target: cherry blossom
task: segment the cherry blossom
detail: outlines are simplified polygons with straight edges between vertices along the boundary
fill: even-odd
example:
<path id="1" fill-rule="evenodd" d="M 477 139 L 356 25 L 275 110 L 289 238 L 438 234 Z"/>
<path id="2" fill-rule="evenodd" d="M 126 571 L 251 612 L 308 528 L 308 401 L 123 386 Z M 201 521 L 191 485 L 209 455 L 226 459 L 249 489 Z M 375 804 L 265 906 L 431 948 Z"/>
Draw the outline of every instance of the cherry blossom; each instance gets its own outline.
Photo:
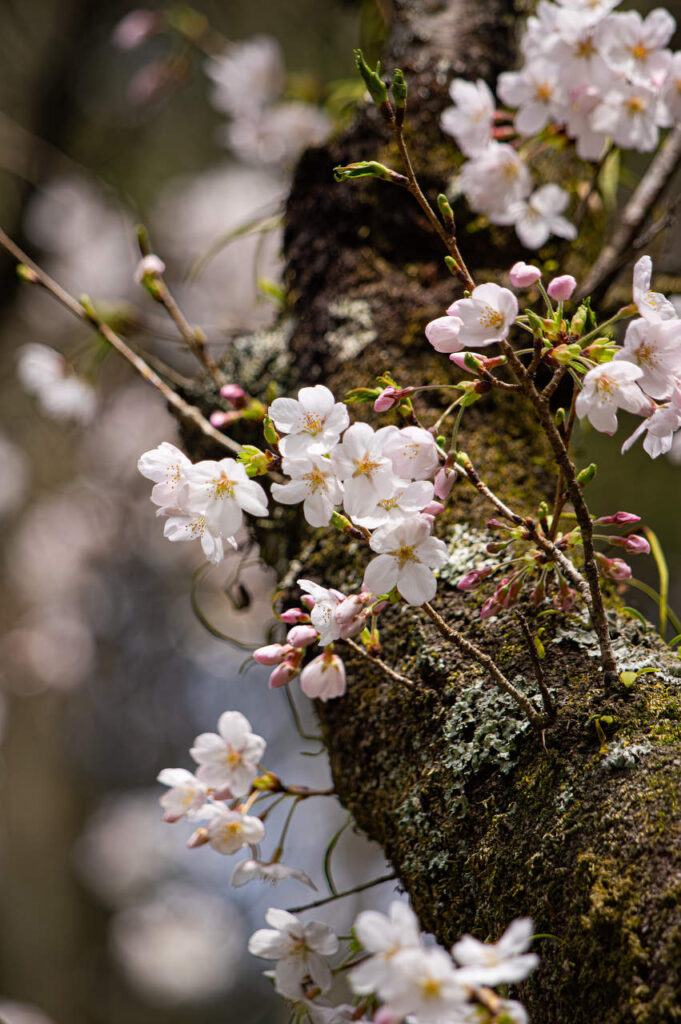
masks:
<path id="1" fill-rule="evenodd" d="M 160 506 L 176 506 L 181 492 L 188 480 L 188 472 L 192 469 L 192 464 L 188 457 L 174 445 L 168 442 L 162 442 L 159 446 L 142 454 L 139 459 L 137 465 L 138 471 L 145 477 L 155 482 L 151 495 L 151 501 Z"/>
<path id="2" fill-rule="evenodd" d="M 672 448 L 675 433 L 681 428 L 681 387 L 675 386 L 669 405 L 658 409 L 648 418 L 641 423 L 622 446 L 622 453 L 627 452 L 642 434 L 646 433 L 643 443 L 643 448 L 651 458 L 656 459 L 659 455 L 668 453 Z"/>
<path id="3" fill-rule="evenodd" d="M 462 323 L 459 317 L 454 315 L 447 315 L 437 318 L 427 324 L 425 331 L 426 338 L 436 351 L 442 353 L 454 353 L 462 350 L 463 346 L 459 339 L 459 333 Z"/>
<path id="4" fill-rule="evenodd" d="M 160 799 L 160 803 L 165 812 L 164 821 L 174 822 L 185 816 L 189 818 L 195 818 L 203 808 L 208 797 L 208 787 L 186 769 L 172 769 L 168 768 L 161 771 L 157 777 L 157 781 L 171 788 Z"/>
<path id="5" fill-rule="evenodd" d="M 204 66 L 207 74 L 215 85 L 210 100 L 217 110 L 237 118 L 251 116 L 277 99 L 283 91 L 285 83 L 285 73 L 282 52 L 278 42 L 272 36 L 258 35 L 232 46 L 223 53 L 209 59 Z"/>
<path id="6" fill-rule="evenodd" d="M 649 255 L 643 255 L 635 264 L 633 270 L 633 300 L 641 316 L 653 324 L 676 318 L 677 314 L 673 303 L 661 293 L 652 291 L 650 287 L 652 278 L 652 261 Z"/>
<path id="7" fill-rule="evenodd" d="M 514 227 L 520 241 L 528 248 L 540 248 L 553 235 L 571 240 L 577 237 L 577 229 L 563 214 L 569 202 L 569 197 L 566 191 L 554 184 L 549 183 L 538 188 L 526 202 L 518 203 L 514 210 Z"/>
<path id="8" fill-rule="evenodd" d="M 323 993 L 330 989 L 332 982 L 332 974 L 326 957 L 333 955 L 338 950 L 338 938 L 327 925 L 314 921 L 304 926 L 295 916 L 283 910 L 270 908 L 264 917 L 271 928 L 258 930 L 250 938 L 248 946 L 250 954 L 264 959 L 277 961 L 275 973 L 275 989 L 285 997 L 297 1001 L 303 994 L 303 984 L 308 978 Z"/>
<path id="9" fill-rule="evenodd" d="M 327 589 L 309 580 L 299 579 L 297 583 L 301 590 L 312 597 L 315 602 L 310 614 L 311 623 L 319 633 L 321 646 L 326 646 L 341 636 L 335 618 L 335 612 L 339 604 L 346 597 L 341 592 Z"/>
<path id="10" fill-rule="evenodd" d="M 258 765 L 262 758 L 266 745 L 263 738 L 253 733 L 249 722 L 241 713 L 234 711 L 223 712 L 218 721 L 218 733 L 203 733 L 197 736 L 190 751 L 192 758 L 198 763 L 197 778 L 208 785 L 218 789 L 228 786 L 233 795 L 237 797 L 243 796 L 250 792 L 253 781 L 258 773 Z"/>
<path id="11" fill-rule="evenodd" d="M 375 432 L 367 423 L 358 422 L 349 427 L 344 434 L 342 442 L 334 448 L 331 454 L 331 464 L 344 485 L 344 507 L 349 516 L 359 516 L 369 513 L 388 487 L 393 486 L 396 480 L 391 461 L 384 452 L 385 441 L 395 432 L 395 427 L 384 427 Z"/>
<path id="12" fill-rule="evenodd" d="M 387 915 L 369 910 L 361 912 L 356 919 L 353 928 L 356 937 L 366 951 L 373 955 L 353 969 L 349 976 L 350 983 L 354 991 L 360 994 L 368 994 L 374 992 L 381 994 L 385 984 L 391 977 L 393 969 L 393 957 L 400 951 L 409 948 L 422 948 L 422 942 L 417 919 L 406 903 L 399 901 L 392 901 Z"/>
<path id="13" fill-rule="evenodd" d="M 401 429 L 392 428 L 390 433 L 386 434 L 382 452 L 391 460 L 393 469 L 402 480 L 426 480 L 432 477 L 439 466 L 440 460 L 439 450 L 432 434 L 423 428 L 415 426 L 408 426 Z"/>
<path id="14" fill-rule="evenodd" d="M 188 480 L 183 497 L 183 503 L 189 511 L 204 516 L 206 528 L 216 535 L 225 538 L 233 536 L 241 526 L 243 519 L 242 510 L 256 516 L 267 516 L 267 497 L 263 489 L 256 481 L 249 479 L 244 466 L 233 459 L 227 458 L 218 461 L 206 460 L 193 465 L 187 474 Z"/>
<path id="15" fill-rule="evenodd" d="M 462 152 L 467 156 L 474 156 L 485 149 L 490 140 L 496 104 L 492 92 L 482 79 L 472 82 L 462 79 L 455 79 L 450 83 L 449 92 L 455 106 L 445 108 L 441 116 L 441 126 L 444 131 L 455 138 Z"/>
<path id="16" fill-rule="evenodd" d="M 333 652 L 328 646 L 323 653 L 310 662 L 302 669 L 300 682 L 303 692 L 312 699 L 319 699 L 325 701 L 344 695 L 346 688 L 346 676 L 344 664 L 341 658 Z"/>
<path id="17" fill-rule="evenodd" d="M 649 13 L 645 19 L 636 11 L 627 11 L 605 19 L 599 27 L 599 36 L 602 42 L 604 56 L 610 66 L 633 82 L 651 85 L 659 84 L 664 78 L 670 64 L 671 54 L 664 49 L 674 33 L 676 22 L 669 12 L 660 7 Z"/>
<path id="18" fill-rule="evenodd" d="M 476 287 L 468 299 L 457 300 L 448 310 L 463 321 L 458 335 L 463 346 L 483 347 L 505 339 L 518 313 L 518 303 L 516 297 L 510 290 L 490 282 Z"/>
<path id="19" fill-rule="evenodd" d="M 202 844 L 206 842 L 219 853 L 226 855 L 234 854 L 247 845 L 255 845 L 263 840 L 265 832 L 261 819 L 227 809 L 223 804 L 212 804 L 211 809 L 212 815 L 209 823 L 190 839 L 188 845 L 193 846 Z"/>
<path id="20" fill-rule="evenodd" d="M 399 592 L 409 604 L 420 605 L 434 597 L 438 586 L 432 571 L 444 565 L 447 559 L 447 549 L 443 542 L 430 536 L 430 525 L 423 520 L 415 517 L 401 522 L 392 527 L 385 527 L 373 534 L 370 541 L 371 548 L 379 555 L 368 564 L 364 577 L 364 585 L 373 593 L 378 595 L 388 593 L 396 586 Z"/>
<path id="21" fill-rule="evenodd" d="M 655 92 L 645 85 L 620 82 L 607 92 L 592 114 L 591 122 L 593 130 L 610 136 L 615 144 L 626 149 L 636 149 L 642 152 L 649 152 L 657 146 L 659 135 L 659 125 L 664 122 L 661 116 L 663 109 Z"/>
<path id="22" fill-rule="evenodd" d="M 390 489 L 389 496 L 378 499 L 373 509 L 367 515 L 352 518 L 359 525 L 371 530 L 391 524 L 409 517 L 423 510 L 433 501 L 435 487 L 432 482 L 425 480 L 417 480 L 408 484 L 404 481 L 401 486 Z"/>
<path id="23" fill-rule="evenodd" d="M 231 877 L 231 884 L 235 887 L 239 887 L 253 880 L 262 880 L 273 884 L 290 879 L 300 882 L 314 890 L 317 888 L 306 873 L 300 869 L 287 866 L 277 861 L 265 862 L 251 858 L 240 862 L 235 867 Z"/>
<path id="24" fill-rule="evenodd" d="M 288 435 L 280 440 L 279 447 L 283 456 L 293 458 L 315 454 L 326 454 L 337 442 L 341 433 L 349 425 L 349 414 L 344 403 L 336 403 L 332 392 L 322 385 L 300 389 L 297 399 L 277 398 L 269 408 L 269 414 L 278 430 Z"/>
<path id="25" fill-rule="evenodd" d="M 622 349 L 618 350 L 613 360 L 629 362 L 641 368 L 642 376 L 638 382 L 640 387 L 646 394 L 655 399 L 666 399 L 672 390 L 675 378 L 681 375 L 681 320 L 677 319 L 654 323 L 642 318 L 633 321 L 628 325 Z"/>
<path id="26" fill-rule="evenodd" d="M 628 362 L 621 361 L 602 364 L 589 371 L 584 377 L 582 389 L 576 400 L 576 412 L 579 418 L 587 417 L 596 430 L 613 435 L 617 429 L 617 409 L 621 408 L 633 413 L 644 415 L 650 413 L 653 407 L 652 402 L 643 393 L 637 383 L 643 376 L 643 371 L 640 367 Z"/>
<path id="27" fill-rule="evenodd" d="M 26 391 L 37 399 L 42 410 L 48 417 L 58 420 L 71 420 L 82 423 L 88 423 L 93 419 L 96 409 L 96 397 L 93 388 L 82 378 L 69 370 L 63 356 L 54 349 L 38 343 L 29 343 L 21 347 L 17 353 L 17 373 L 20 381 Z"/>
<path id="28" fill-rule="evenodd" d="M 282 464 L 283 473 L 292 478 L 291 482 L 283 485 L 275 482 L 272 486 L 272 496 L 281 503 L 293 505 L 303 501 L 303 513 L 308 523 L 314 527 L 322 527 L 329 523 L 335 506 L 342 502 L 342 488 L 332 468 L 330 460 L 320 455 L 311 454 L 305 457 L 285 458 Z"/>
<path id="29" fill-rule="evenodd" d="M 500 984 L 515 984 L 525 979 L 538 964 L 539 959 L 536 954 L 527 952 L 532 938 L 533 930 L 533 922 L 528 918 L 520 918 L 512 922 L 496 944 L 483 943 L 467 934 L 452 948 L 452 955 L 461 967 L 457 974 L 463 984 L 493 986 Z"/>
<path id="30" fill-rule="evenodd" d="M 482 153 L 467 161 L 461 169 L 459 184 L 473 210 L 486 215 L 494 223 L 504 225 L 512 222 L 513 218 L 509 213 L 509 208 L 513 203 L 523 199 L 531 192 L 532 185 L 530 173 L 525 163 L 512 146 L 494 141 Z"/>
<path id="31" fill-rule="evenodd" d="M 529 63 L 520 71 L 503 72 L 498 78 L 497 91 L 503 102 L 510 106 L 518 109 L 515 119 L 516 130 L 522 135 L 534 135 L 541 131 L 550 120 L 561 120 L 562 110 L 564 102 L 564 91 L 559 83 L 558 67 L 555 62 L 539 59 Z"/>
<path id="32" fill-rule="evenodd" d="M 383 984 L 382 995 L 388 1007 L 400 1017 L 412 1015 L 422 1024 L 462 1024 L 468 998 L 467 993 L 450 958 L 443 950 L 436 948 L 424 949 L 405 949 L 395 955 L 389 977 Z"/>
<path id="33" fill-rule="evenodd" d="M 219 564 L 223 559 L 225 554 L 224 547 L 225 542 L 236 550 L 237 543 L 234 537 L 222 537 L 214 533 L 206 524 L 205 516 L 200 514 L 188 514 L 176 509 L 166 508 L 160 508 L 156 514 L 168 516 L 164 526 L 164 536 L 172 542 L 185 542 L 195 540 L 200 540 L 203 553 L 212 564 Z"/>

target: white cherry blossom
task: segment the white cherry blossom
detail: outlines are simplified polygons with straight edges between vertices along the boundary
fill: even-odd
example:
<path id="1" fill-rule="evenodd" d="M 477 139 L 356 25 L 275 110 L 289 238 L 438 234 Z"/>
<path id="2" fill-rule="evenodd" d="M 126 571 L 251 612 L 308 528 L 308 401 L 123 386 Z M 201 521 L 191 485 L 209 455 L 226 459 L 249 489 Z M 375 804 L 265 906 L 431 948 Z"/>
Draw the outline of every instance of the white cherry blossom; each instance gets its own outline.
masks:
<path id="1" fill-rule="evenodd" d="M 333 652 L 331 648 L 327 647 L 322 654 L 315 658 L 303 668 L 300 679 L 301 687 L 306 696 L 312 699 L 319 699 L 325 701 L 344 695 L 346 688 L 346 676 L 344 664 L 341 658 Z"/>
<path id="2" fill-rule="evenodd" d="M 250 954 L 264 959 L 277 961 L 275 973 L 275 989 L 286 998 L 298 1001 L 303 995 L 303 984 L 307 978 L 324 993 L 330 989 L 332 982 L 331 970 L 326 958 L 335 954 L 339 946 L 337 937 L 327 925 L 314 921 L 304 926 L 295 916 L 284 910 L 270 908 L 264 917 L 271 928 L 258 930 L 250 938 L 248 946 Z"/>
<path id="3" fill-rule="evenodd" d="M 196 540 L 200 540 L 203 553 L 212 564 L 219 564 L 223 559 L 225 554 L 224 547 L 225 542 L 236 550 L 238 541 L 233 537 L 223 537 L 212 532 L 206 523 L 205 515 L 184 513 L 181 509 L 161 508 L 156 514 L 168 516 L 164 526 L 164 536 L 172 542 L 184 542 Z"/>
<path id="4" fill-rule="evenodd" d="M 432 571 L 444 565 L 447 559 L 447 549 L 443 542 L 430 536 L 430 525 L 417 516 L 374 532 L 369 545 L 379 555 L 368 564 L 364 577 L 364 584 L 373 594 L 380 595 L 390 592 L 394 586 L 410 605 L 421 605 L 435 596 L 437 585 Z"/>
<path id="5" fill-rule="evenodd" d="M 231 877 L 232 886 L 239 887 L 253 880 L 261 880 L 273 884 L 290 879 L 300 882 L 314 890 L 317 888 L 306 873 L 300 869 L 287 866 L 277 861 L 269 863 L 250 858 L 238 863 L 235 867 Z"/>
<path id="6" fill-rule="evenodd" d="M 518 304 L 516 296 L 509 290 L 492 283 L 486 283 L 476 287 L 471 294 L 471 298 L 458 300 L 447 310 L 462 320 L 459 335 L 462 346 L 484 347 L 506 338 L 518 313 Z"/>
<path id="7" fill-rule="evenodd" d="M 312 598 L 315 602 L 310 614 L 311 623 L 319 633 L 319 644 L 325 647 L 341 636 L 335 617 L 336 608 L 346 598 L 341 592 L 327 589 L 312 581 L 300 578 L 297 582 L 301 590 Z"/>
<path id="8" fill-rule="evenodd" d="M 596 23 L 584 18 L 583 12 L 579 10 L 564 10 L 559 17 L 560 37 L 555 43 L 550 53 L 550 57 L 558 66 L 561 83 L 571 89 L 588 86 L 605 89 L 612 80 L 612 73 L 601 54 L 601 42 L 598 36 Z"/>
<path id="9" fill-rule="evenodd" d="M 395 427 L 384 427 L 375 432 L 369 424 L 359 422 L 353 424 L 344 434 L 342 442 L 334 448 L 331 454 L 332 465 L 338 477 L 342 480 L 344 488 L 344 507 L 349 516 L 360 516 L 368 513 L 385 492 L 386 487 L 392 487 L 396 479 L 390 459 L 384 454 L 385 441 L 395 432 Z"/>
<path id="10" fill-rule="evenodd" d="M 598 31 L 605 59 L 616 72 L 627 77 L 631 82 L 657 86 L 664 78 L 671 62 L 671 54 L 665 48 L 673 35 L 676 25 L 675 20 L 667 10 L 658 7 L 644 18 L 636 11 L 628 11 L 608 17 L 601 24 Z"/>
<path id="11" fill-rule="evenodd" d="M 423 428 L 415 426 L 408 426 L 401 429 L 393 428 L 386 436 L 383 446 L 383 453 L 391 460 L 393 469 L 402 480 L 426 480 L 432 477 L 438 469 L 440 462 L 439 450 L 432 434 Z"/>
<path id="12" fill-rule="evenodd" d="M 482 79 L 472 82 L 462 79 L 455 79 L 450 83 L 449 92 L 455 105 L 444 109 L 440 121 L 443 131 L 455 138 L 460 149 L 467 156 L 473 156 L 483 151 L 491 140 L 491 133 L 496 105 L 494 96 L 488 86 Z"/>
<path id="13" fill-rule="evenodd" d="M 81 423 L 88 423 L 93 419 L 96 409 L 96 397 L 94 389 L 81 377 L 70 371 L 63 356 L 54 349 L 38 343 L 28 343 L 17 351 L 17 373 L 20 381 L 27 392 L 36 398 L 42 410 L 48 417 L 58 420 L 71 420 Z"/>
<path id="14" fill-rule="evenodd" d="M 526 202 L 517 205 L 514 226 L 521 243 L 528 248 L 536 249 L 544 245 L 551 235 L 571 240 L 577 238 L 577 229 L 563 214 L 569 202 L 569 197 L 566 191 L 555 184 L 549 183 L 538 188 Z"/>
<path id="15" fill-rule="evenodd" d="M 652 278 L 652 261 L 649 255 L 643 255 L 635 264 L 633 270 L 633 299 L 641 316 L 653 324 L 676 318 L 677 314 L 673 303 L 661 293 L 652 291 L 650 287 Z"/>
<path id="16" fill-rule="evenodd" d="M 157 781 L 170 788 L 160 799 L 160 803 L 165 812 L 164 817 L 166 821 L 174 822 L 182 817 L 196 818 L 204 808 L 208 795 L 208 787 L 193 774 L 185 769 L 174 769 L 168 768 L 162 770 L 157 777 Z"/>
<path id="17" fill-rule="evenodd" d="M 576 140 L 576 153 L 583 160 L 597 161 L 601 156 L 607 142 L 607 134 L 602 131 L 595 131 L 592 124 L 592 116 L 594 111 L 600 104 L 602 97 L 600 92 L 592 86 L 584 85 L 570 90 L 566 124 L 566 131 L 568 135 Z"/>
<path id="18" fill-rule="evenodd" d="M 337 442 L 341 433 L 349 424 L 349 412 L 343 403 L 336 403 L 332 392 L 322 384 L 300 389 L 297 399 L 285 398 L 275 398 L 268 411 L 277 430 L 286 434 L 278 444 L 283 456 L 292 458 L 311 455 L 328 453 Z"/>
<path id="19" fill-rule="evenodd" d="M 661 116 L 662 108 L 657 94 L 645 85 L 620 82 L 607 92 L 603 99 L 594 110 L 591 120 L 592 130 L 610 136 L 616 145 L 626 149 L 634 149 L 644 152 L 649 152 L 657 146 L 659 135 L 659 125 L 663 120 Z"/>
<path id="20" fill-rule="evenodd" d="M 391 490 L 388 496 L 378 499 L 375 506 L 368 514 L 358 517 L 354 517 L 353 521 L 359 525 L 371 530 L 392 524 L 410 517 L 426 508 L 434 499 L 434 484 L 427 480 L 417 480 L 410 483 L 402 482 L 401 486 Z"/>
<path id="21" fill-rule="evenodd" d="M 681 427 L 681 387 L 677 386 L 673 390 L 671 400 L 668 405 L 657 409 L 654 413 L 640 424 L 629 438 L 622 445 L 622 453 L 628 451 L 640 436 L 645 433 L 643 448 L 653 460 L 662 454 L 666 454 L 672 450 L 676 433 Z"/>
<path id="22" fill-rule="evenodd" d="M 463 1024 L 468 997 L 450 957 L 442 950 L 437 948 L 423 949 L 406 949 L 396 954 L 389 977 L 383 985 L 382 994 L 387 1006 L 400 1017 L 413 1015 L 420 1024 Z"/>
<path id="23" fill-rule="evenodd" d="M 529 136 L 537 134 L 551 121 L 562 120 L 562 113 L 565 101 L 563 88 L 559 80 L 559 66 L 554 62 L 538 59 L 527 64 L 519 71 L 504 72 L 498 77 L 497 91 L 504 103 L 514 108 L 518 108 L 515 119 L 515 128 L 520 135 Z"/>
<path id="24" fill-rule="evenodd" d="M 531 942 L 533 931 L 533 921 L 528 918 L 521 918 L 513 921 L 496 944 L 483 943 L 467 934 L 452 948 L 452 955 L 460 966 L 457 974 L 462 982 L 474 986 L 494 986 L 500 984 L 515 984 L 525 979 L 538 964 L 539 959 L 536 954 L 527 952 Z"/>
<path id="25" fill-rule="evenodd" d="M 197 736 L 190 751 L 192 758 L 198 763 L 197 778 L 208 785 L 217 789 L 228 787 L 233 796 L 240 797 L 249 793 L 253 782 L 258 773 L 258 765 L 263 756 L 266 744 L 263 738 L 253 733 L 249 722 L 240 712 L 226 711 L 218 719 L 218 733 L 203 733 Z"/>
<path id="26" fill-rule="evenodd" d="M 628 325 L 622 348 L 614 356 L 614 361 L 626 361 L 640 367 L 643 372 L 638 384 L 645 393 L 655 399 L 662 400 L 668 397 L 672 389 L 675 378 L 681 376 L 681 320 L 675 319 L 654 324 L 642 318 L 633 321 Z"/>
<path id="27" fill-rule="evenodd" d="M 461 351 L 463 347 L 458 337 L 462 322 L 459 317 L 452 315 L 447 315 L 437 318 L 427 324 L 425 331 L 426 338 L 437 352 L 448 354 Z"/>
<path id="28" fill-rule="evenodd" d="M 210 807 L 212 814 L 210 820 L 204 829 L 199 830 L 200 842 L 208 842 L 213 849 L 222 854 L 227 855 L 234 854 L 247 845 L 253 846 L 261 842 L 265 834 L 263 822 L 258 818 L 227 809 L 223 804 L 215 804 Z M 197 841 L 192 837 L 189 841 L 191 846 Z"/>
<path id="29" fill-rule="evenodd" d="M 139 459 L 137 465 L 138 471 L 145 477 L 155 482 L 151 495 L 151 499 L 157 506 L 176 506 L 180 495 L 188 479 L 187 474 L 192 469 L 192 464 L 188 457 L 174 445 L 168 442 L 163 442 L 157 447 L 142 454 Z"/>
<path id="30" fill-rule="evenodd" d="M 227 538 L 233 536 L 243 524 L 243 510 L 255 516 L 266 516 L 268 511 L 266 494 L 261 486 L 247 475 L 244 465 L 233 459 L 226 458 L 219 461 L 206 460 L 193 465 L 187 473 L 188 481 L 183 496 L 183 504 L 189 512 L 204 516 L 206 528 L 219 537 Z"/>
<path id="31" fill-rule="evenodd" d="M 597 366 L 588 372 L 583 379 L 583 387 L 576 400 L 576 412 L 580 419 L 587 417 L 596 430 L 613 435 L 617 429 L 617 409 L 621 408 L 633 413 L 645 415 L 652 411 L 653 403 L 643 393 L 637 383 L 643 376 L 643 371 L 640 367 L 624 361 L 612 362 Z"/>
<path id="32" fill-rule="evenodd" d="M 361 912 L 356 919 L 353 928 L 356 937 L 366 951 L 373 955 L 353 969 L 349 976 L 350 984 L 356 993 L 363 995 L 375 992 L 381 994 L 384 986 L 391 977 L 395 955 L 402 950 L 409 948 L 423 948 L 417 919 L 406 903 L 399 901 L 392 901 L 387 915 L 371 910 Z"/>
<path id="33" fill-rule="evenodd" d="M 277 99 L 282 94 L 285 83 L 285 71 L 281 47 L 274 37 L 263 35 L 256 35 L 243 42 L 231 46 L 223 53 L 208 59 L 205 64 L 205 71 L 214 84 L 210 99 L 216 109 L 235 118 L 251 116 Z"/>
<path id="34" fill-rule="evenodd" d="M 330 460 L 320 455 L 311 454 L 303 457 L 285 458 L 282 463 L 282 471 L 293 479 L 287 484 L 274 483 L 271 489 L 273 497 L 282 504 L 294 504 L 303 501 L 303 513 L 308 523 L 314 527 L 323 527 L 329 523 L 335 506 L 342 502 L 342 488 L 332 468 Z"/>
<path id="35" fill-rule="evenodd" d="M 531 176 L 526 164 L 512 146 L 494 141 L 479 155 L 467 161 L 462 167 L 458 183 L 473 211 L 486 215 L 493 223 L 502 225 L 513 222 L 507 210 L 511 204 L 526 197 L 530 193 L 532 186 Z"/>
<path id="36" fill-rule="evenodd" d="M 675 123 L 681 122 L 681 52 L 676 52 L 672 56 L 663 88 L 662 93 L 662 98 L 671 120 Z"/>

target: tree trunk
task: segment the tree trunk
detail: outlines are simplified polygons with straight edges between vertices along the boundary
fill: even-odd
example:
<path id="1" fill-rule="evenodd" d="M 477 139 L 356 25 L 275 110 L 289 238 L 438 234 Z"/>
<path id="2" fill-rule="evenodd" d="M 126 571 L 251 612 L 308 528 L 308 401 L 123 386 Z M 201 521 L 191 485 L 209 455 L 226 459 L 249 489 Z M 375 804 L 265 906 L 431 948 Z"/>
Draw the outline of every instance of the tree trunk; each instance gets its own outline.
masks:
<path id="1" fill-rule="evenodd" d="M 679 786 L 681 755 L 680 662 L 650 629 L 619 613 L 611 596 L 610 628 L 620 669 L 656 668 L 629 687 L 604 688 L 595 635 L 577 615 L 558 613 L 532 619 L 546 649 L 545 674 L 558 707 L 557 721 L 541 738 L 508 699 L 495 690 L 478 665 L 463 661 L 417 609 L 401 606 L 382 615 L 383 658 L 419 686 L 411 691 L 344 649 L 349 681 L 347 696 L 318 707 L 339 796 L 362 828 L 382 845 L 425 928 L 448 946 L 465 930 L 494 940 L 515 915 L 533 916 L 542 966 L 519 990 L 537 1024 L 652 1024 L 681 1020 L 681 876 Z M 295 316 L 287 389 L 323 380 L 340 397 L 349 386 L 372 385 L 376 374 L 389 369 L 400 383 L 444 381 L 450 364 L 426 345 L 422 328 L 461 292 L 444 268 L 440 246 L 409 194 L 379 181 L 333 184 L 333 165 L 375 158 L 400 171 L 397 153 L 378 112 L 367 107 L 343 139 L 304 155 L 289 200 L 286 237 L 287 281 Z M 490 80 L 512 65 L 521 9 L 510 0 L 397 0 L 386 67 L 402 66 L 409 82 L 409 133 L 417 172 L 431 200 L 447 184 L 455 150 L 439 131 L 438 118 L 452 74 Z M 478 595 L 463 595 L 452 585 L 483 553 L 489 512 L 473 490 L 458 482 L 451 511 L 438 518 L 436 533 L 451 544 L 450 564 L 443 570 L 436 606 L 453 626 L 497 657 L 505 674 L 540 705 L 530 658 L 513 610 L 481 624 Z M 466 414 L 461 443 L 505 500 L 529 515 L 552 494 L 549 457 L 525 402 L 491 396 Z M 334 586 L 359 585 L 367 552 L 337 535 L 323 537 L 306 561 L 304 574 Z M 521 253 L 486 230 L 468 235 L 460 225 L 460 245 L 482 281 L 509 266 Z M 285 534 L 281 568 L 300 551 L 293 533 Z"/>

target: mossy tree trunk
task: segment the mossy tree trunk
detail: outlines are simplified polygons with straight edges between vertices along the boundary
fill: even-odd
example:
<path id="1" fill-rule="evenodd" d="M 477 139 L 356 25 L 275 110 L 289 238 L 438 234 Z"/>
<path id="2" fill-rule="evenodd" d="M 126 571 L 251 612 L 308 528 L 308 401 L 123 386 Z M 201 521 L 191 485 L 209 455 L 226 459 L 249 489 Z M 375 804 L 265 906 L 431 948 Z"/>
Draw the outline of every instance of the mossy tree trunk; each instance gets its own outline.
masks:
<path id="1" fill-rule="evenodd" d="M 545 673 L 558 707 L 557 720 L 542 738 L 533 731 L 510 700 L 497 692 L 476 665 L 463 662 L 418 611 L 404 606 L 382 616 L 383 657 L 419 685 L 416 691 L 402 687 L 364 660 L 343 651 L 350 672 L 347 695 L 318 708 L 338 793 L 361 827 L 382 845 L 424 926 L 448 946 L 465 930 L 495 939 L 514 916 L 532 915 L 540 940 L 541 967 L 519 992 L 537 1024 L 653 1024 L 681 1020 L 681 857 L 680 832 L 681 698 L 679 663 L 651 629 L 609 611 L 615 653 L 621 669 L 656 668 L 629 687 L 604 688 L 594 633 L 575 615 L 555 614 L 531 621 L 546 646 Z M 326 148 L 309 151 L 300 163 L 289 201 L 286 234 L 287 283 L 294 311 L 287 389 L 323 380 L 340 396 L 349 385 L 372 384 L 377 373 L 390 369 L 398 381 L 444 381 L 449 373 L 447 360 L 425 344 L 422 328 L 461 292 L 444 270 L 441 248 L 409 194 L 380 182 L 334 185 L 332 166 L 369 157 L 401 169 L 387 131 L 375 109 L 366 108 L 346 136 Z M 417 172 L 431 200 L 446 185 L 455 150 L 439 132 L 438 118 L 452 73 L 493 82 L 498 72 L 512 66 L 522 10 L 510 0 L 397 0 L 387 60 L 404 68 L 410 87 L 409 134 Z M 439 587 L 437 607 L 449 622 L 497 657 L 505 674 L 539 703 L 529 655 L 514 611 L 481 624 L 478 597 L 459 593 L 452 584 L 483 550 L 488 510 L 464 483 L 457 484 L 449 518 L 439 517 L 436 532 L 451 544 L 451 559 Z M 503 498 L 528 515 L 553 491 L 550 460 L 526 404 L 489 397 L 466 415 L 462 443 Z M 306 563 L 305 574 L 335 586 L 359 584 L 367 552 L 334 536 L 323 538 Z M 460 227 L 460 244 L 480 279 L 491 277 L 523 253 L 485 231 L 469 235 Z M 282 539 L 281 568 L 300 551 L 294 531 Z"/>

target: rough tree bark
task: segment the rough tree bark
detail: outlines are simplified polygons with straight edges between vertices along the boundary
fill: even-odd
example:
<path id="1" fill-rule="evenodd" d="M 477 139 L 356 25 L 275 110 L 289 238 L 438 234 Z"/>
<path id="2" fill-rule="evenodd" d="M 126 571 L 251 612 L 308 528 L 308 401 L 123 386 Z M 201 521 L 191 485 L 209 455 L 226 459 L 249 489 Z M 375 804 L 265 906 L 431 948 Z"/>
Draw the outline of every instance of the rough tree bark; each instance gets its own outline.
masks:
<path id="1" fill-rule="evenodd" d="M 680 832 L 681 696 L 679 663 L 651 629 L 618 614 L 613 596 L 609 616 L 619 668 L 655 667 L 632 686 L 604 689 L 594 634 L 574 615 L 555 614 L 532 620 L 546 647 L 545 670 L 559 714 L 542 741 L 474 664 L 464 663 L 416 610 L 401 607 L 383 617 L 382 640 L 385 660 L 420 685 L 415 692 L 401 686 L 347 651 L 348 694 L 318 708 L 338 792 L 362 828 L 382 845 L 424 926 L 447 946 L 464 930 L 495 939 L 514 916 L 529 914 L 545 938 L 538 942 L 542 966 L 520 990 L 534 1020 L 543 1024 L 657 1024 L 681 1020 L 681 876 Z M 302 158 L 290 197 L 286 233 L 287 281 L 294 314 L 285 387 L 322 380 L 339 394 L 389 368 L 400 380 L 443 381 L 449 364 L 424 343 L 423 325 L 456 297 L 458 285 L 444 272 L 441 250 L 409 195 L 380 182 L 333 185 L 333 165 L 373 157 L 399 169 L 396 152 L 376 111 L 367 108 L 343 138 Z M 521 9 L 510 0 L 398 0 L 386 64 L 399 63 L 410 81 L 410 132 L 417 171 L 431 199 L 445 186 L 454 154 L 436 126 L 451 73 L 493 81 L 499 71 L 512 65 Z M 451 563 L 443 572 L 436 606 L 456 628 L 496 655 L 506 675 L 538 701 L 531 662 L 513 611 L 481 627 L 478 596 L 458 593 L 452 583 L 482 552 L 489 511 L 464 483 L 458 483 L 450 517 L 438 520 L 437 533 L 451 544 Z M 525 403 L 490 398 L 467 415 L 462 443 L 504 498 L 529 513 L 552 492 L 545 448 Z M 326 535 L 306 558 L 305 574 L 337 586 L 360 580 L 367 553 Z M 508 267 L 517 253 L 483 231 L 459 239 L 481 279 Z M 270 542 L 265 550 L 284 569 L 301 548 L 291 517 L 279 546 Z M 601 743 L 594 716 L 606 716 L 607 749 Z"/>

